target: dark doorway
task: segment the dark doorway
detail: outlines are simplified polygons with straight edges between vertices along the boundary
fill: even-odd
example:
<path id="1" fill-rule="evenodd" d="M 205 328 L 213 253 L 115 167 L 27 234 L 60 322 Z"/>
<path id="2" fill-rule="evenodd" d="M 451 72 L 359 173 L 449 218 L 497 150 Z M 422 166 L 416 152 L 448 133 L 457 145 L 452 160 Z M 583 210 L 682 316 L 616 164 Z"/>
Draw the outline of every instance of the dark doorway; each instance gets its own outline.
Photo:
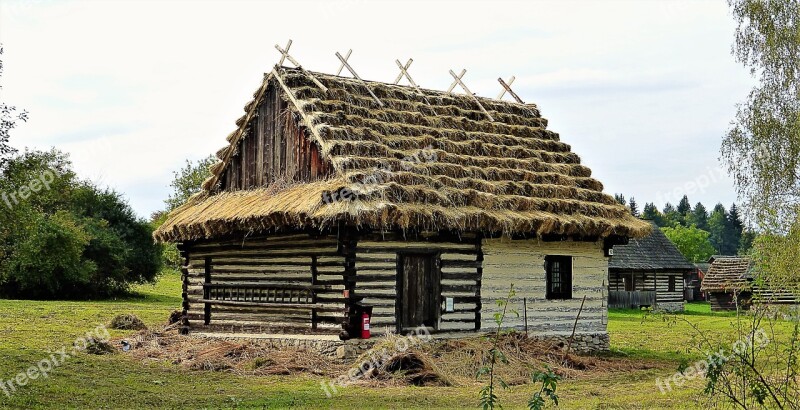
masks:
<path id="1" fill-rule="evenodd" d="M 440 289 L 440 267 L 438 254 L 399 254 L 398 259 L 398 287 L 397 320 L 399 332 L 407 332 L 421 326 L 437 329 L 441 310 Z"/>

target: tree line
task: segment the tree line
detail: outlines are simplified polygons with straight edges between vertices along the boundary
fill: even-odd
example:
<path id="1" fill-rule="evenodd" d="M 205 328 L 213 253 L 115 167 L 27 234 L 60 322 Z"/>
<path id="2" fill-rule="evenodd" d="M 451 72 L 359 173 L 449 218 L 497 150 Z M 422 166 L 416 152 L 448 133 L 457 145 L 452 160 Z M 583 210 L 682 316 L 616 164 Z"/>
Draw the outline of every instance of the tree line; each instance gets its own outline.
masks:
<path id="1" fill-rule="evenodd" d="M 686 258 L 693 262 L 703 262 L 707 260 L 713 255 L 735 255 L 748 253 L 752 246 L 755 235 L 753 231 L 746 229 L 740 215 L 739 207 L 734 203 L 728 209 L 721 203 L 716 204 L 710 212 L 704 204 L 698 201 L 693 207 L 686 194 L 676 206 L 668 202 L 660 211 L 653 202 L 646 203 L 641 211 L 634 197 L 627 200 L 623 194 L 615 194 L 615 199 L 621 204 L 628 207 L 634 216 L 647 220 L 653 221 L 676 245 Z"/>
<path id="2" fill-rule="evenodd" d="M 161 245 L 155 244 L 152 238 L 153 227 L 149 221 L 139 219 L 121 194 L 78 177 L 67 155 L 54 148 L 48 151 L 27 151 L 20 153 L 9 144 L 10 134 L 19 122 L 27 122 L 28 112 L 0 101 L 0 297 L 50 299 L 92 299 L 125 293 L 133 283 L 154 282 L 162 267 Z M 0 77 L 2 73 L 2 45 L 0 45 Z"/>

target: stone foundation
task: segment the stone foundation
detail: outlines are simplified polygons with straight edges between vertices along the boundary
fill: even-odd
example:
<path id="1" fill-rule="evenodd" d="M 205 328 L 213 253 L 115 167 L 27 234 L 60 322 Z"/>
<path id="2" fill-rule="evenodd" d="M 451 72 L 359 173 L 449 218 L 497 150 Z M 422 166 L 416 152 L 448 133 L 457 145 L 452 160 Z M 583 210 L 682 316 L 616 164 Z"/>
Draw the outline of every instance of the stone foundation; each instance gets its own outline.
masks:
<path id="1" fill-rule="evenodd" d="M 685 302 L 658 302 L 654 310 L 660 312 L 665 312 L 669 313 L 676 312 L 683 312 L 685 309 Z"/>
<path id="2" fill-rule="evenodd" d="M 569 340 L 571 335 L 567 334 L 541 335 L 530 335 L 531 338 L 555 344 L 564 350 L 570 345 L 570 351 L 582 354 L 599 352 L 609 350 L 610 346 L 609 334 L 604 332 L 602 333 L 582 333 L 576 334 L 571 346 Z"/>

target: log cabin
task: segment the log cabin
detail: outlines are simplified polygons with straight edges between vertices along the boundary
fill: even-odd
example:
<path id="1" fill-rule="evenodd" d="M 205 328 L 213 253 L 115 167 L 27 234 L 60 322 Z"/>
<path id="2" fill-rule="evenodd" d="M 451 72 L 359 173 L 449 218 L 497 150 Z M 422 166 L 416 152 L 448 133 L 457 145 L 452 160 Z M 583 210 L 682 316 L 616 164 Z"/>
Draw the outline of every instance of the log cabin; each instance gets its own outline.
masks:
<path id="1" fill-rule="evenodd" d="M 229 137 L 200 192 L 172 213 L 154 235 L 157 241 L 177 243 L 184 261 L 182 331 L 293 335 L 338 335 L 341 339 L 359 338 L 359 316 L 369 312 L 372 332 L 407 332 L 420 326 L 442 335 L 473 334 L 493 329 L 497 300 L 506 297 L 513 283 L 516 292 L 508 306 L 521 314 L 508 316 L 504 327 L 527 330 L 531 336 L 563 341 L 570 335 L 587 350 L 607 348 L 605 285 L 608 272 L 608 250 L 614 245 L 648 234 L 651 228 L 610 197 L 557 133 L 550 131 L 537 106 L 323 74 L 277 66 L 266 75 Z"/>
<path id="2" fill-rule="evenodd" d="M 654 223 L 650 222 L 652 226 L 652 233 L 643 238 L 631 239 L 627 245 L 618 245 L 613 248 L 613 254 L 609 262 L 609 298 L 608 307 L 613 308 L 630 308 L 651 307 L 656 310 L 672 312 L 684 310 L 684 280 L 697 270 L 695 266 L 688 261 L 677 248 Z"/>
<path id="3" fill-rule="evenodd" d="M 709 259 L 710 266 L 703 279 L 701 290 L 707 294 L 712 311 L 727 311 L 741 309 L 746 309 L 750 307 L 753 291 L 752 287 L 753 277 L 751 273 L 752 263 L 749 258 L 733 256 L 715 256 Z"/>
<path id="4" fill-rule="evenodd" d="M 711 306 L 712 311 L 724 311 L 740 309 L 748 309 L 754 305 L 768 306 L 787 305 L 797 305 L 799 301 L 796 292 L 797 286 L 793 283 L 784 283 L 778 284 L 767 275 L 756 271 L 754 261 L 747 257 L 714 255 L 709 260 L 710 266 L 702 282 L 702 290 L 707 293 Z"/>

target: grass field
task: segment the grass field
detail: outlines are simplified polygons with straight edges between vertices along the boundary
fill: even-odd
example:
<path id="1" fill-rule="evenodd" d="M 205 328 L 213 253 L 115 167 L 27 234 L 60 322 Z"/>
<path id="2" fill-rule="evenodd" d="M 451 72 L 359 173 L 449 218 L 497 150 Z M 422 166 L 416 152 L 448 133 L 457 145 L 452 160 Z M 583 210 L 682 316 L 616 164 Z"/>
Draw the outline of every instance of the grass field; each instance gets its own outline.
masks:
<path id="1" fill-rule="evenodd" d="M 138 362 L 122 354 L 100 356 L 78 353 L 53 370 L 47 377 L 33 380 L 8 396 L 0 389 L 0 408 L 272 408 L 477 408 L 477 387 L 374 387 L 352 386 L 342 389 L 332 398 L 327 398 L 320 387 L 321 378 L 305 376 L 269 376 L 245 377 L 222 372 L 188 371 L 171 364 Z M 702 380 L 695 380 L 667 394 L 661 394 L 655 384 L 656 377 L 666 378 L 675 372 L 681 360 L 694 360 L 700 356 L 690 350 L 693 333 L 689 324 L 680 318 L 667 319 L 633 310 L 613 310 L 609 314 L 612 355 L 651 360 L 658 365 L 646 370 L 594 372 L 560 382 L 561 408 L 634 409 L 669 408 L 697 408 L 708 404 L 701 394 Z M 137 287 L 135 296 L 109 301 L 69 302 L 0 300 L 0 381 L 9 380 L 51 354 L 120 313 L 135 313 L 150 326 L 161 326 L 169 313 L 180 305 L 180 281 L 177 273 L 167 273 L 154 285 Z M 707 304 L 690 304 L 682 317 L 710 334 L 732 339 L 731 325 L 736 318 L 729 314 L 712 314 Z M 531 391 L 530 386 L 516 386 L 498 394 L 505 408 L 524 408 Z M 131 332 L 112 331 L 112 336 L 123 336 Z"/>

